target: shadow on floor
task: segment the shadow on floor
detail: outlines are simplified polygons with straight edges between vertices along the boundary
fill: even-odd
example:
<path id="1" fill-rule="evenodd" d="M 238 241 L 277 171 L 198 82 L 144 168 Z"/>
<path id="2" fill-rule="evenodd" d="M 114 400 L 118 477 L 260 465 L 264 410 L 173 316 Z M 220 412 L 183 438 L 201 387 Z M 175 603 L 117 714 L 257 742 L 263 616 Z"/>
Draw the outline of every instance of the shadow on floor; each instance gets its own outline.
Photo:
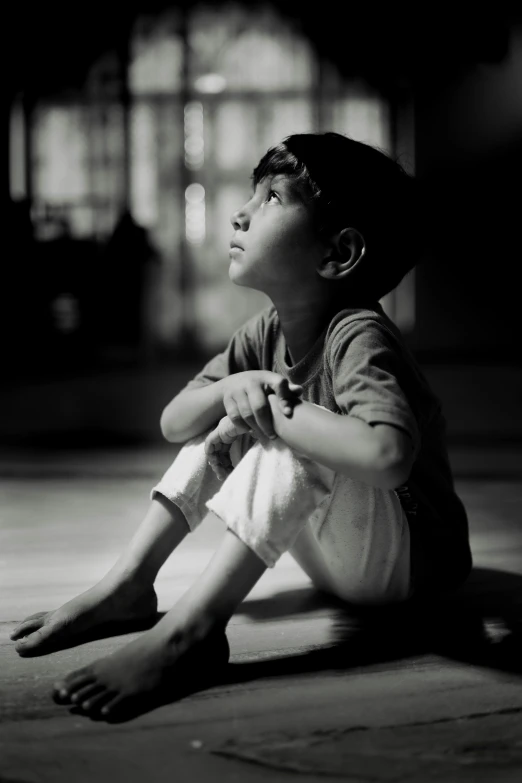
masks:
<path id="1" fill-rule="evenodd" d="M 383 663 L 398 662 L 421 655 L 432 654 L 453 660 L 522 675 L 522 575 L 480 568 L 473 570 L 466 584 L 451 596 L 415 602 L 403 606 L 357 610 L 349 608 L 337 599 L 306 589 L 276 595 L 269 599 L 245 602 L 241 611 L 253 619 L 265 620 L 293 616 L 327 607 L 334 618 L 333 642 L 326 647 L 297 655 L 257 662 L 229 664 L 226 682 L 240 682 L 261 678 L 330 670 L 341 670 Z"/>
<path id="2" fill-rule="evenodd" d="M 302 617 L 323 607 L 333 620 L 333 634 L 324 646 L 297 654 L 255 661 L 227 663 L 229 654 L 228 642 L 221 631 L 211 643 L 205 642 L 199 653 L 185 660 L 183 676 L 161 694 L 141 699 L 125 710 L 105 719 L 111 723 L 125 722 L 151 710 L 216 686 L 225 686 L 262 679 L 331 671 L 340 672 L 382 664 L 402 667 L 408 659 L 431 655 L 522 676 L 522 576 L 491 569 L 474 569 L 467 582 L 459 591 L 445 598 L 417 601 L 403 606 L 354 610 L 336 599 L 309 588 L 281 593 L 267 599 L 244 601 L 240 611 L 253 619 L 262 620 Z M 81 710 L 73 706 L 72 714 L 81 714 Z M 206 672 L 205 681 L 201 679 L 201 672 Z M 308 643 L 303 637 L 303 648 Z"/>

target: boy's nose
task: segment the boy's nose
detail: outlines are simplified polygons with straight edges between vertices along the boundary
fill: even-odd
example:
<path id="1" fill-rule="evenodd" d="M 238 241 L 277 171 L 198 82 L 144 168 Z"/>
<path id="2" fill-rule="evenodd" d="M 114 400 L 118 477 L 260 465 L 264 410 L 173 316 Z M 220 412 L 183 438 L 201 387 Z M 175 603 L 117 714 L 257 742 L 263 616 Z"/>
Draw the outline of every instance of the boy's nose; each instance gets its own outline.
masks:
<path id="1" fill-rule="evenodd" d="M 231 224 L 235 230 L 245 230 L 248 226 L 248 217 L 244 209 L 242 208 L 233 213 L 230 219 Z"/>

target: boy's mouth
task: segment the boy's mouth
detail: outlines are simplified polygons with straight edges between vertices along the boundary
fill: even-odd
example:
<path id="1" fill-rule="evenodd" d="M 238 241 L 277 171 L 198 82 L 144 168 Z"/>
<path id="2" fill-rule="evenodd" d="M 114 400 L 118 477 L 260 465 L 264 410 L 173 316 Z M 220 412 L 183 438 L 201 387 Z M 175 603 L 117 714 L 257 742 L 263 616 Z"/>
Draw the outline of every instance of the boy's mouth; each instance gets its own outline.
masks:
<path id="1" fill-rule="evenodd" d="M 238 243 L 234 241 L 233 240 L 230 244 L 229 256 L 231 257 L 240 255 L 244 252 L 244 248 Z"/>

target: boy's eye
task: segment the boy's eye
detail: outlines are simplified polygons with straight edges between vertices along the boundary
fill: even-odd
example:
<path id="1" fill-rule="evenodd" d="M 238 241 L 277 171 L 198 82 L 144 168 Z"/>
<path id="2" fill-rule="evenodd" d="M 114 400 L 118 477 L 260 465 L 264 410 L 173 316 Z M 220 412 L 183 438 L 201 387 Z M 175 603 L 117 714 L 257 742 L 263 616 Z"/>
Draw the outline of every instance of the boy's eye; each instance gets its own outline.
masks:
<path id="1" fill-rule="evenodd" d="M 265 200 L 265 204 L 271 201 L 273 199 L 277 199 L 275 200 L 279 201 L 279 197 L 277 193 L 273 190 L 269 190 L 267 197 Z"/>

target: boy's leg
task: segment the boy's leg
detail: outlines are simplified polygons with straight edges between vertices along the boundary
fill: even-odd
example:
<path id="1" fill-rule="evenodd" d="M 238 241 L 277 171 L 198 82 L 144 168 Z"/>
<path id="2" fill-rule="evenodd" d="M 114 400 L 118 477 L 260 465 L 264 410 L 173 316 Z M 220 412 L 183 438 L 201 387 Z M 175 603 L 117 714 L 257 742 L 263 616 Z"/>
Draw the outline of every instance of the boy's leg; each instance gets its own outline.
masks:
<path id="1" fill-rule="evenodd" d="M 55 685 L 55 701 L 78 704 L 90 716 L 107 714 L 110 720 L 132 715 L 161 703 L 173 685 L 192 683 L 196 686 L 213 674 L 215 664 L 222 665 L 229 656 L 224 629 L 231 615 L 274 559 L 291 544 L 307 517 L 328 494 L 328 487 L 320 478 L 321 468 L 310 462 L 306 465 L 283 443 L 266 439 L 251 446 L 251 439 L 246 437 L 237 440 L 248 443 L 239 456 L 231 454 L 234 469 L 213 497 L 204 504 L 196 479 L 184 483 L 183 472 L 171 471 L 155 489 L 183 508 L 188 522 L 200 515 L 202 507 L 218 513 L 228 527 L 221 543 L 208 566 L 172 609 L 152 629 L 117 652 L 67 676 Z M 201 464 L 195 475 L 208 470 L 203 438 L 195 450 L 200 456 Z M 190 678 L 187 666 L 192 669 Z"/>
<path id="2" fill-rule="evenodd" d="M 256 554 L 269 567 L 273 567 L 283 552 L 290 549 L 312 513 L 320 513 L 329 500 L 335 474 L 331 470 L 295 453 L 279 438 L 272 440 L 264 438 L 254 443 L 222 485 L 217 493 L 208 500 L 207 507 L 225 522 L 226 526 Z"/>
<path id="3" fill-rule="evenodd" d="M 393 491 L 382 490 L 340 475 L 336 475 L 330 499 L 326 508 L 311 516 L 289 552 L 318 588 L 354 605 L 381 605 L 404 601 L 411 596 L 410 539 L 408 522 L 399 500 Z"/>
<path id="4" fill-rule="evenodd" d="M 296 454 L 281 441 L 264 439 L 255 443 L 244 455 L 215 495 L 205 505 L 225 522 L 227 529 L 222 542 L 207 568 L 175 606 L 155 627 L 116 653 L 69 675 L 56 685 L 55 699 L 67 704 L 76 703 L 91 716 L 107 714 L 110 720 L 118 720 L 140 712 L 162 703 L 170 686 L 191 681 L 196 687 L 208 679 L 216 660 L 221 664 L 226 658 L 226 639 L 222 632 L 231 615 L 267 567 L 273 566 L 281 554 L 292 548 L 308 519 L 320 524 L 325 520 L 333 497 L 336 473 Z M 185 512 L 188 519 L 201 502 L 198 492 L 194 495 L 170 481 L 164 489 L 176 503 L 186 504 Z M 202 461 L 206 459 L 202 442 L 199 450 Z M 362 591 L 364 601 L 369 596 Z"/>
<path id="5" fill-rule="evenodd" d="M 174 549 L 207 512 L 203 502 L 219 488 L 219 482 L 210 467 L 201 456 L 205 436 L 198 436 L 183 446 L 174 462 L 158 485 L 152 491 L 152 502 L 146 515 L 132 539 L 117 562 L 99 583 L 54 611 L 38 613 L 29 617 L 14 629 L 11 639 L 17 642 L 16 649 L 21 656 L 33 656 L 81 643 L 96 636 L 109 636 L 124 628 L 150 627 L 157 618 L 157 601 L 153 586 L 158 571 Z M 178 504 L 169 499 L 175 496 L 179 500 Z"/>
<path id="6" fill-rule="evenodd" d="M 255 444 L 244 457 L 216 495 L 206 505 L 225 521 L 227 525 L 268 567 L 272 567 L 283 552 L 289 551 L 318 587 L 354 604 L 382 604 L 404 600 L 410 595 L 410 547 L 408 523 L 398 498 L 393 491 L 383 490 L 339 474 L 293 452 L 279 439 Z"/>
<path id="7" fill-rule="evenodd" d="M 293 452 L 279 439 L 255 445 L 242 460 L 220 491 L 206 504 L 271 568 L 283 552 L 289 551 L 318 588 L 332 593 L 346 601 L 355 604 L 384 604 L 403 601 L 411 595 L 410 538 L 407 517 L 395 492 L 374 487 L 335 472 Z"/>

